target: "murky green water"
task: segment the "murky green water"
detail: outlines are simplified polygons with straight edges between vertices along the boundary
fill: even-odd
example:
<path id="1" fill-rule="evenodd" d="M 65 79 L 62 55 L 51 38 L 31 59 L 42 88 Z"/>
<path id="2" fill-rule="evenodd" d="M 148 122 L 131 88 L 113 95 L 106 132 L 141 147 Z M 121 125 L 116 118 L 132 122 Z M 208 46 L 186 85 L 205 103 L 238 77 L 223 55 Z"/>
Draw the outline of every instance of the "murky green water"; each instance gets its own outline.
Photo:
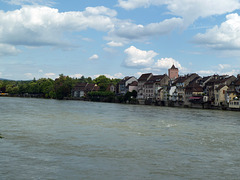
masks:
<path id="1" fill-rule="evenodd" d="M 215 111 L 146 106 L 86 102 L 76 101 L 62 101 L 35 99 L 2 98 L 0 100 L 0 134 L 5 137 L 0 140 L 0 179 L 6 180 L 19 179 L 92 179 L 109 180 L 128 179 L 132 180 L 153 179 L 240 179 L 240 112 Z"/>

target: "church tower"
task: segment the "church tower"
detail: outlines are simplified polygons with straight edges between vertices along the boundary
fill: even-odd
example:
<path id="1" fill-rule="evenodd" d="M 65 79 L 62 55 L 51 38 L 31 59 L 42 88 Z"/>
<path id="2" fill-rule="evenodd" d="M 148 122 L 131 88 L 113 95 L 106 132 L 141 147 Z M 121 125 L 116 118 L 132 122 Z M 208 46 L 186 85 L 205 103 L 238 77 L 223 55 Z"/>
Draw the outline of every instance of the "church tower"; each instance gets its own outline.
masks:
<path id="1" fill-rule="evenodd" d="M 169 70 L 168 68 L 168 74 L 169 78 L 173 80 L 174 79 L 178 78 L 179 74 L 178 76 L 179 71 L 178 68 L 176 68 L 173 64 L 172 66 Z"/>

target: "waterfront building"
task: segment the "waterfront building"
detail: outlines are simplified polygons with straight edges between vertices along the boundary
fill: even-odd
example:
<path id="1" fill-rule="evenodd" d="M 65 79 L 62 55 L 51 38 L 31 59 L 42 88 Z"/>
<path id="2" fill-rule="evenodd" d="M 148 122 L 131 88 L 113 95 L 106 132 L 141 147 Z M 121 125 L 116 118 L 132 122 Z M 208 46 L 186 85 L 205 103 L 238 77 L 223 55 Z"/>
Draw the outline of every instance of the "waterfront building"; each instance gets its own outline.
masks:
<path id="1" fill-rule="evenodd" d="M 176 79 L 172 85 L 172 86 L 176 86 L 176 88 L 175 92 L 173 96 L 176 96 L 173 98 L 178 100 L 176 101 L 183 103 L 185 100 L 185 90 L 186 86 L 188 86 L 191 81 L 196 81 L 201 77 L 198 74 L 194 73 L 192 74 L 188 74 L 184 76 L 180 76 Z"/>
<path id="2" fill-rule="evenodd" d="M 226 100 L 226 94 L 228 87 L 227 85 L 221 84 L 223 85 L 219 85 L 216 89 L 215 87 L 215 93 L 214 91 L 215 98 L 214 100 L 215 106 L 225 106 L 227 105 Z"/>
<path id="3" fill-rule="evenodd" d="M 137 100 L 138 98 L 140 102 L 141 100 L 140 104 L 142 104 L 142 100 L 144 100 L 146 95 L 145 92 L 144 84 L 154 75 L 151 73 L 145 73 L 147 74 L 143 74 L 139 77 L 138 82 L 138 89 L 137 93 L 138 91 Z"/>
<path id="4" fill-rule="evenodd" d="M 77 83 L 73 89 L 72 90 L 72 97 L 79 98 L 80 98 L 87 95 L 88 92 L 99 91 L 100 87 L 95 84 L 91 83 Z"/>
<path id="5" fill-rule="evenodd" d="M 129 90 L 129 85 L 134 82 L 138 82 L 138 80 L 134 77 L 133 76 L 129 77 L 128 76 L 124 78 L 118 83 L 118 94 L 122 94 L 122 95 L 126 94 Z"/>

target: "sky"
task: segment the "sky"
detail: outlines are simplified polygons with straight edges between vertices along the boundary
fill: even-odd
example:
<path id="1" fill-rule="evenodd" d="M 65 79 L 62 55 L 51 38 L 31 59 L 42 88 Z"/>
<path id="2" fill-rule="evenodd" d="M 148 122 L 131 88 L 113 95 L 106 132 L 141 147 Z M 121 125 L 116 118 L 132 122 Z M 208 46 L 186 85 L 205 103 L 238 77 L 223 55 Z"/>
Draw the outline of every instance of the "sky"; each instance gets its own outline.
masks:
<path id="1" fill-rule="evenodd" d="M 197 73 L 201 76 L 206 76 L 216 74 L 222 74 L 235 75 L 240 74 L 240 0 L 138 0 L 67 0 L 0 0 L 0 78 L 16 80 L 26 80 L 44 78 L 55 78 L 62 74 L 77 78 L 82 76 L 95 78 L 102 74 L 110 78 L 122 78 L 126 76 L 134 76 L 138 78 L 142 73 L 165 74 L 173 64 L 179 68 L 180 74 Z"/>

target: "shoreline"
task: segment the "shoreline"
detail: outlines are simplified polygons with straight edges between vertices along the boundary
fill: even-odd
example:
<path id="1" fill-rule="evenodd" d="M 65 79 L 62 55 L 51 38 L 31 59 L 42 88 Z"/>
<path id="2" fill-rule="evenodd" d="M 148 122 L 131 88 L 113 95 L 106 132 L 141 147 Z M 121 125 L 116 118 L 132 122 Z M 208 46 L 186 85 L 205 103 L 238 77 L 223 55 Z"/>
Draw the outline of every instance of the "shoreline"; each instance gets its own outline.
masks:
<path id="1" fill-rule="evenodd" d="M 60 99 L 55 99 L 40 97 L 33 97 L 27 96 L 29 97 L 23 96 L 13 96 L 7 95 L 9 96 L 0 96 L 0 97 L 4 97 L 23 98 L 29 98 L 40 99 L 44 99 L 64 101 L 84 101 L 89 102 L 110 103 L 121 104 L 132 105 L 149 106 L 159 106 L 163 107 L 178 108 L 191 109 L 212 110 L 231 111 L 240 112 L 240 109 L 234 109 L 227 107 L 226 107 L 210 106 L 203 108 L 205 107 L 201 105 L 203 104 L 198 104 L 198 106 L 192 106 L 181 104 L 183 105 L 176 105 L 169 103 L 168 104 L 170 105 L 166 105 L 166 102 L 163 106 L 163 103 L 162 105 L 154 103 L 144 104 L 140 104 L 137 100 L 137 103 L 121 102 L 116 102 L 100 101 L 96 101 L 85 98 L 81 98 L 65 97 L 64 99 L 58 100 Z"/>

